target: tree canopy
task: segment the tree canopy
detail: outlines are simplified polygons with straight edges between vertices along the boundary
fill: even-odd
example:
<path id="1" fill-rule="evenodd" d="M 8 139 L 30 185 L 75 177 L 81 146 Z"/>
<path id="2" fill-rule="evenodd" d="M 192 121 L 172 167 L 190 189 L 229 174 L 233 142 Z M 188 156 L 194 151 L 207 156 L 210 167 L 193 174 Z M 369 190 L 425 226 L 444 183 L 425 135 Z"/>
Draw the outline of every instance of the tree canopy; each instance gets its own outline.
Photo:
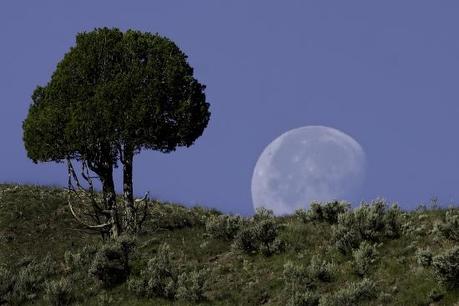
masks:
<path id="1" fill-rule="evenodd" d="M 187 56 L 170 40 L 162 36 L 130 30 L 124 33 L 117 29 L 103 28 L 77 35 L 76 43 L 59 63 L 48 84 L 35 90 L 32 97 L 33 102 L 23 126 L 24 130 L 24 142 L 29 157 L 35 161 L 60 161 L 68 157 L 87 160 L 95 163 L 108 158 L 115 163 L 122 155 L 125 147 L 129 147 L 136 152 L 144 148 L 168 152 L 175 150 L 177 146 L 190 146 L 203 132 L 210 118 L 209 105 L 206 101 L 204 92 L 205 86 L 199 83 L 193 76 L 193 70 L 187 62 Z"/>

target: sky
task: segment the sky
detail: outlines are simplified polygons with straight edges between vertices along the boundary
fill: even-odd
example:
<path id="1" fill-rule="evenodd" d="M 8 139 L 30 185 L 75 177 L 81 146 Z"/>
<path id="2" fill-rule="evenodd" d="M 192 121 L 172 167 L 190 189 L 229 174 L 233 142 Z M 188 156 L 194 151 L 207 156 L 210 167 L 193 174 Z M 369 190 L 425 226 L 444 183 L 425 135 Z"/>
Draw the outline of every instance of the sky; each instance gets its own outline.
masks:
<path id="1" fill-rule="evenodd" d="M 369 200 L 382 196 L 408 210 L 437 196 L 441 204 L 459 203 L 459 99 L 459 17 L 459 1 L 367 1 L 320 1 L 218 0 L 58 1 L 43 0 L 39 1 L 8 0 L 0 2 L 0 182 L 64 185 L 66 181 L 66 167 L 62 164 L 45 163 L 37 165 L 28 160 L 22 141 L 22 122 L 26 117 L 34 87 L 47 83 L 57 64 L 73 44 L 77 33 L 105 26 L 159 33 L 170 38 L 185 52 L 198 80 L 207 86 L 206 93 L 212 115 L 208 127 L 192 147 L 167 154 L 143 150 L 134 160 L 134 192 L 139 195 L 148 190 L 154 198 L 192 205 L 198 204 L 244 215 L 253 214 L 250 184 L 255 163 L 265 147 L 278 136 L 291 129 L 309 125 L 321 125 L 335 128 L 353 137 L 365 149 L 367 162 L 366 179 L 361 193 L 352 201 Z"/>

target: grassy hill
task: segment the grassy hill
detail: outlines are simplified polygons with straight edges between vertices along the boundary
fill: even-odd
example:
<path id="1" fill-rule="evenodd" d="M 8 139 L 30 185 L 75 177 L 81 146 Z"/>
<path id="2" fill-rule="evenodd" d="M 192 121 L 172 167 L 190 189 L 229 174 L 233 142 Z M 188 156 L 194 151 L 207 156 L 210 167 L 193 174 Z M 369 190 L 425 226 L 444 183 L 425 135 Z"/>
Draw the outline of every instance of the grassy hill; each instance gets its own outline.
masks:
<path id="1" fill-rule="evenodd" d="M 0 185 L 0 304 L 23 305 L 186 305 L 194 304 L 215 305 L 453 305 L 459 301 L 459 248 L 455 248 L 459 240 L 459 210 L 434 208 L 405 212 L 378 200 L 351 211 L 344 203 L 337 202 L 313 206 L 309 211 L 298 211 L 294 216 L 274 217 L 269 211 L 261 210 L 252 218 L 224 215 L 215 210 L 197 207 L 191 209 L 178 205 L 152 201 L 149 205 L 149 217 L 139 237 L 121 237 L 118 241 L 102 242 L 98 235 L 90 233 L 75 222 L 66 205 L 66 192 L 59 188 L 13 185 Z"/>

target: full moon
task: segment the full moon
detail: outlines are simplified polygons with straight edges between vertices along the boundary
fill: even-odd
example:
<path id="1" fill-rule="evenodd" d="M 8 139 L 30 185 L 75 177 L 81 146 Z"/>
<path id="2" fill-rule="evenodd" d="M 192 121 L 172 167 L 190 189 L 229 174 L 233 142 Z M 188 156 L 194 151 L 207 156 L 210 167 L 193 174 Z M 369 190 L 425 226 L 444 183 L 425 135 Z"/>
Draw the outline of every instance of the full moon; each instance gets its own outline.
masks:
<path id="1" fill-rule="evenodd" d="M 252 176 L 251 189 L 254 208 L 263 207 L 270 209 L 277 215 L 290 214 L 300 208 L 308 208 L 311 202 L 316 201 L 347 200 L 356 195 L 363 183 L 365 174 L 365 154 L 359 143 L 347 134 L 333 128 L 322 126 L 306 126 L 288 131 L 274 140 L 264 149 L 257 162 Z"/>

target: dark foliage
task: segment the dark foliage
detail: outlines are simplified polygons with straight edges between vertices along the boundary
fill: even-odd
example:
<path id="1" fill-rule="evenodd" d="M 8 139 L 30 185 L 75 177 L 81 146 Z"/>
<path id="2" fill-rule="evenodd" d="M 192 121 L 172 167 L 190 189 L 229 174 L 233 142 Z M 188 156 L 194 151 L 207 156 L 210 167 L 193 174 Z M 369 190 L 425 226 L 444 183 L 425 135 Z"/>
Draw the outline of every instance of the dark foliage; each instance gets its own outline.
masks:
<path id="1" fill-rule="evenodd" d="M 117 240 L 105 244 L 97 251 L 89 269 L 89 274 L 98 279 L 105 288 L 109 288 L 119 284 L 125 281 L 130 273 L 129 258 L 130 253 L 132 252 L 135 244 L 131 238 L 127 237 L 122 237 Z"/>

